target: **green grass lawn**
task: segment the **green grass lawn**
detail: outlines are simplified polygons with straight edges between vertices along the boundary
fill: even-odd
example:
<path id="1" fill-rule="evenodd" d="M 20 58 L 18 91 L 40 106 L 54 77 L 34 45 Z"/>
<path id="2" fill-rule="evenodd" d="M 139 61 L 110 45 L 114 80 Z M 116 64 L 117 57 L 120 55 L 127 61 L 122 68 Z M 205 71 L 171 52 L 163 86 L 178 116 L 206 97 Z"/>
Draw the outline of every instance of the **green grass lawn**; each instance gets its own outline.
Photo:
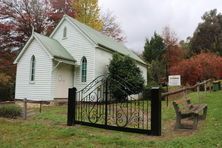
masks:
<path id="1" fill-rule="evenodd" d="M 208 103 L 208 111 L 207 120 L 199 122 L 197 130 L 174 130 L 175 113 L 171 105 L 167 108 L 164 101 L 162 105 L 163 107 L 162 123 L 163 135 L 159 137 L 149 136 L 141 134 L 130 133 L 114 131 L 77 125 L 72 127 L 66 127 L 66 106 L 54 107 L 44 107 L 42 113 L 39 113 L 33 117 L 25 121 L 21 119 L 12 120 L 8 119 L 0 118 L 0 148 L 10 147 L 17 147 L 15 148 L 23 147 L 27 148 L 32 147 L 63 147 L 122 147 L 193 147 L 222 147 L 222 92 L 214 92 L 206 94 L 201 94 L 200 101 L 196 93 L 190 94 L 193 102 Z"/>

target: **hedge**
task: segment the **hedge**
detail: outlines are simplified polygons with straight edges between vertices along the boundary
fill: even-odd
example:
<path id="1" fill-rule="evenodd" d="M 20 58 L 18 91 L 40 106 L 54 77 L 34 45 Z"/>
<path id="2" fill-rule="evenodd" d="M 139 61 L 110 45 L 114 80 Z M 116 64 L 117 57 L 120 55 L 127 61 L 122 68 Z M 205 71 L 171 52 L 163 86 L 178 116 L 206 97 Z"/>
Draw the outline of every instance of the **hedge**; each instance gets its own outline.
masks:
<path id="1" fill-rule="evenodd" d="M 15 104 L 3 104 L 1 105 L 0 103 L 0 117 L 13 118 L 17 118 L 15 117 L 21 116 L 22 112 L 22 108 L 19 106 Z"/>

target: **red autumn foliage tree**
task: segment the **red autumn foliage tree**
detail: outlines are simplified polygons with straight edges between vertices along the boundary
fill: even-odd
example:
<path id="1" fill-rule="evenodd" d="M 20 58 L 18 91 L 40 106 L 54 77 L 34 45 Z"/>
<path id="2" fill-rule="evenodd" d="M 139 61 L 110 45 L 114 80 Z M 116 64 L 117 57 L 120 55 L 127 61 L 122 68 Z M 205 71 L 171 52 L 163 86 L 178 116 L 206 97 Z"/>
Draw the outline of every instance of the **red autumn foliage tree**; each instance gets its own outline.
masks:
<path id="1" fill-rule="evenodd" d="M 8 0 L 0 0 L 0 50 L 10 50 L 21 49 L 27 41 L 30 36 L 32 32 L 32 28 L 34 27 L 35 32 L 46 34 L 50 34 L 64 14 L 67 14 L 74 17 L 74 11 L 71 6 L 72 0 L 14 0 L 16 1 Z"/>
<path id="2" fill-rule="evenodd" d="M 17 66 L 13 64 L 13 60 L 14 61 L 16 57 L 16 53 L 14 52 L 9 51 L 11 50 L 0 50 L 0 86 L 3 85 L 9 85 L 9 83 L 13 83 L 15 79 L 16 67 Z"/>
<path id="3" fill-rule="evenodd" d="M 7 0 L 0 0 L 0 20 L 1 24 L 0 39 L 0 50 L 15 49 L 21 49 L 27 41 L 28 39 L 31 35 L 32 31 L 32 27 L 34 27 L 35 31 L 41 33 L 45 33 L 47 32 L 47 28 L 51 25 L 51 23 L 47 15 L 50 10 L 50 8 L 48 4 L 47 6 L 46 0 L 19 0 L 15 1 Z"/>
<path id="4" fill-rule="evenodd" d="M 74 17 L 74 13 L 75 14 L 73 7 L 72 9 L 72 4 L 74 0 L 49 0 L 50 3 L 54 11 L 54 14 L 56 14 L 58 18 L 59 16 L 60 18 L 65 14 L 69 15 L 70 16 Z"/>
<path id="5" fill-rule="evenodd" d="M 216 55 L 212 53 L 201 53 L 201 54 L 191 57 L 193 58 L 187 59 L 182 61 L 170 68 L 170 74 L 175 75 L 181 75 L 183 84 L 185 84 L 194 85 L 196 82 L 205 80 L 210 78 L 214 78 L 218 79 L 222 77 L 222 57 Z"/>
<path id="6" fill-rule="evenodd" d="M 185 55 L 185 53 L 181 46 L 178 45 L 178 39 L 175 32 L 171 31 L 172 30 L 168 27 L 165 27 L 163 31 L 162 38 L 163 38 L 166 50 L 165 51 L 164 58 L 168 67 L 172 67 L 173 66 L 179 62 L 184 59 Z"/>
<path id="7" fill-rule="evenodd" d="M 169 67 L 172 67 L 177 64 L 181 61 L 184 60 L 185 56 L 185 50 L 181 47 L 178 45 L 173 45 L 175 46 L 171 46 L 166 50 L 165 55 L 165 57 L 167 60 Z"/>
<path id="8" fill-rule="evenodd" d="M 49 14 L 47 14 L 49 18 L 52 22 L 52 25 L 48 28 L 48 32 L 51 32 L 56 26 L 63 16 L 65 14 L 69 15 L 69 16 L 73 17 L 75 16 L 75 12 L 72 6 L 72 4 L 74 0 L 49 0 L 49 1 L 51 8 L 50 12 L 47 13 Z"/>

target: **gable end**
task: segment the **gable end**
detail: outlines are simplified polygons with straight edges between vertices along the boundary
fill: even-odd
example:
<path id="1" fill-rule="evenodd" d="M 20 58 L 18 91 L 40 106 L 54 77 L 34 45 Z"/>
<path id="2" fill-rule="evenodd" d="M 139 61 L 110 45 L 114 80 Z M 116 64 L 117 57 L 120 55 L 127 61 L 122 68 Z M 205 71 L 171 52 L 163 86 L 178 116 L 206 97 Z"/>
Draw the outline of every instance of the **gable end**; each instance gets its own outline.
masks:
<path id="1" fill-rule="evenodd" d="M 21 51 L 13 63 L 13 64 L 17 64 L 27 49 L 33 41 L 34 39 L 38 41 L 38 42 L 45 51 L 50 58 L 52 59 L 53 57 L 52 56 L 42 44 L 38 39 L 38 38 L 35 37 L 33 33 L 32 35 L 28 41 L 25 45 L 23 49 Z"/>

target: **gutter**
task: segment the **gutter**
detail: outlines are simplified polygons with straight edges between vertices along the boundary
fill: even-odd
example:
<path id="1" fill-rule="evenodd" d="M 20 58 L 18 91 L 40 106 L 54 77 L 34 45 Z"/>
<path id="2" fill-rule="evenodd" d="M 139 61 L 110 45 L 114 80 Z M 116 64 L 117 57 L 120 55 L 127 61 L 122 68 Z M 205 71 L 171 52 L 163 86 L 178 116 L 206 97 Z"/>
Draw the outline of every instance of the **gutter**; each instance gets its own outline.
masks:
<path id="1" fill-rule="evenodd" d="M 106 49 L 112 51 L 110 52 L 114 52 L 118 53 L 123 56 L 127 56 L 119 52 L 105 46 L 100 44 L 96 44 L 98 45 L 97 48 L 105 48 Z M 144 66 L 148 66 L 148 63 L 147 65 L 144 61 L 144 63 L 133 58 L 129 56 L 129 57 L 138 63 L 144 65 Z M 103 49 L 103 50 L 104 50 L 105 49 Z"/>

